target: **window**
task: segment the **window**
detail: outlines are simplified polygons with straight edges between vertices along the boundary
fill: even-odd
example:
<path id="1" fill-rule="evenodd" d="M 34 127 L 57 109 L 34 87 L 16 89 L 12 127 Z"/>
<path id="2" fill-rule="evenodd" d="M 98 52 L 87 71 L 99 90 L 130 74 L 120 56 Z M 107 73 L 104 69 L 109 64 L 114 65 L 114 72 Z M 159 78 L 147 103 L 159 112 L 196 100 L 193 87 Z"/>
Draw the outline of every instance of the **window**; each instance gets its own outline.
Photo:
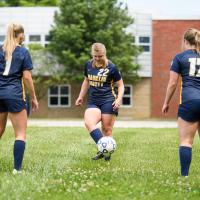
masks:
<path id="1" fill-rule="evenodd" d="M 32 42 L 40 42 L 41 40 L 41 36 L 39 35 L 29 35 L 29 41 Z"/>
<path id="2" fill-rule="evenodd" d="M 139 37 L 139 43 L 150 43 L 150 38 L 148 37 Z"/>
<path id="3" fill-rule="evenodd" d="M 132 85 L 125 85 L 125 89 L 124 94 L 122 100 L 122 106 L 125 107 L 131 107 L 132 105 Z"/>
<path id="4" fill-rule="evenodd" d="M 139 36 L 139 40 L 138 40 L 140 48 L 141 46 L 142 48 L 144 53 L 145 52 L 150 52 L 150 37 L 148 36 Z"/>
<path id="5" fill-rule="evenodd" d="M 44 38 L 44 46 L 47 47 L 48 47 L 48 46 L 50 39 L 50 35 L 45 35 Z"/>
<path id="6" fill-rule="evenodd" d="M 70 85 L 59 85 L 57 86 L 51 86 L 48 90 L 48 106 L 51 107 L 70 107 L 71 105 L 71 90 Z"/>
<path id="7" fill-rule="evenodd" d="M 50 36 L 49 35 L 45 35 L 45 41 L 48 41 L 46 42 L 50 41 Z"/>
<path id="8" fill-rule="evenodd" d="M 143 52 L 149 52 L 150 50 L 150 46 L 144 45 L 140 45 L 141 48 L 142 46 Z"/>

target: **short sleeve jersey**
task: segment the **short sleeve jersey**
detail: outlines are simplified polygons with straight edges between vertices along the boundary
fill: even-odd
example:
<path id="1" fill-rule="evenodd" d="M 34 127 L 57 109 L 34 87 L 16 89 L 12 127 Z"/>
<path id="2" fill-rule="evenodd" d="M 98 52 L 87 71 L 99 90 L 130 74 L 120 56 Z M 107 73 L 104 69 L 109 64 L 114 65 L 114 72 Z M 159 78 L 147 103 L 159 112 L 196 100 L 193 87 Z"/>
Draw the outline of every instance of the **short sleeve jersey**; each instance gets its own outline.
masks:
<path id="1" fill-rule="evenodd" d="M 176 55 L 173 60 L 172 63 L 171 68 L 170 70 L 175 72 L 181 75 L 182 79 L 181 96 L 181 102 L 184 102 L 195 99 L 200 99 L 200 57 L 196 51 L 190 49 Z"/>
<path id="2" fill-rule="evenodd" d="M 116 94 L 114 90 L 114 83 L 120 80 L 121 78 L 121 76 L 118 70 L 115 65 L 111 62 L 109 60 L 107 67 L 105 68 L 96 68 L 92 66 L 92 61 L 88 61 L 85 65 L 85 70 L 84 75 L 88 78 L 90 87 L 89 86 L 89 90 L 88 103 L 92 103 L 96 104 L 96 103 L 100 105 L 106 102 L 114 101 L 116 98 Z"/>
<path id="3" fill-rule="evenodd" d="M 10 65 L 7 61 L 6 63 L 5 54 L 1 46 L 0 49 L 0 99 L 14 99 L 18 100 L 23 99 L 25 98 L 24 87 L 22 79 L 23 71 L 26 70 L 32 70 L 33 68 L 32 61 L 29 53 L 27 49 L 23 47 L 19 46 L 17 46 L 13 52 L 12 55 L 12 59 L 10 63 Z"/>

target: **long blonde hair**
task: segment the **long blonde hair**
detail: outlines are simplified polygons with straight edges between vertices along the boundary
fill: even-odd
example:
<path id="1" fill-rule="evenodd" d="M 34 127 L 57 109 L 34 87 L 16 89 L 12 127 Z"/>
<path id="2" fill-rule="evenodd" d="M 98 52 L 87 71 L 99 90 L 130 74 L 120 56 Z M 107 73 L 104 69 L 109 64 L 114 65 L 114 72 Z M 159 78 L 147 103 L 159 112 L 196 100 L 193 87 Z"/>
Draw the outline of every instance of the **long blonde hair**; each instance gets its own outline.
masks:
<path id="1" fill-rule="evenodd" d="M 185 32 L 184 37 L 184 39 L 189 42 L 190 45 L 194 45 L 196 50 L 198 53 L 199 55 L 200 53 L 200 31 L 194 28 L 190 28 Z"/>
<path id="2" fill-rule="evenodd" d="M 6 57 L 6 60 L 11 59 L 12 55 L 12 54 L 14 50 L 17 45 L 17 43 L 16 39 L 18 35 L 18 34 L 23 33 L 24 33 L 24 29 L 22 25 L 14 23 L 11 23 L 8 25 L 7 32 L 5 39 L 3 43 L 3 49 L 5 53 Z"/>
<path id="3" fill-rule="evenodd" d="M 200 32 L 199 30 L 196 34 L 195 38 L 196 44 L 196 50 L 198 53 L 199 55 L 200 53 Z"/>

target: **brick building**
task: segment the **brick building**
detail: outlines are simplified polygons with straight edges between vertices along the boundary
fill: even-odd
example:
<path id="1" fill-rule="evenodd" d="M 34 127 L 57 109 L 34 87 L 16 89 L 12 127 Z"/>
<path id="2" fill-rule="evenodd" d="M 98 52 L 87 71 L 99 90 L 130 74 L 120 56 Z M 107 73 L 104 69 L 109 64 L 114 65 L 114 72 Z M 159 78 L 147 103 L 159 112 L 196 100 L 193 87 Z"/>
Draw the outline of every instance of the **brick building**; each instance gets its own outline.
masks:
<path id="1" fill-rule="evenodd" d="M 162 117 L 161 110 L 165 95 L 167 85 L 169 77 L 169 70 L 171 62 L 173 58 L 177 53 L 181 51 L 181 44 L 184 32 L 189 28 L 195 28 L 200 29 L 200 19 L 193 18 L 191 19 L 183 19 L 185 18 L 177 19 L 154 19 L 152 25 L 152 67 L 151 94 L 151 117 L 158 118 Z M 178 87 L 170 104 L 170 108 L 169 113 L 167 116 L 169 118 L 175 118 L 176 116 L 178 106 L 180 99 L 180 82 Z"/>

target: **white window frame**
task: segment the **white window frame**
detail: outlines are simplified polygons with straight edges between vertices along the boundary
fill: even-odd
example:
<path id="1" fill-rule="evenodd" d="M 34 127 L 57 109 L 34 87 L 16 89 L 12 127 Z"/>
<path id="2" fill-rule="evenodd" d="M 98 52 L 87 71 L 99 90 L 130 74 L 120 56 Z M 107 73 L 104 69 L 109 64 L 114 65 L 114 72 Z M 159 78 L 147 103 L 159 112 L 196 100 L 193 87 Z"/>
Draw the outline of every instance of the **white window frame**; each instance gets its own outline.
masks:
<path id="1" fill-rule="evenodd" d="M 41 44 L 42 38 L 41 34 L 29 34 L 28 37 L 29 44 L 35 43 L 40 44 Z M 31 41 L 30 38 L 32 36 L 39 36 L 40 38 L 40 40 L 38 41 Z"/>
<path id="2" fill-rule="evenodd" d="M 121 107 L 124 108 L 129 108 L 133 106 L 133 86 L 130 84 L 125 84 L 125 87 L 130 87 L 130 94 L 129 95 L 125 94 L 124 93 L 123 97 L 129 97 L 130 99 L 130 105 L 123 105 L 122 103 Z M 123 104 L 123 101 L 122 102 Z"/>
<path id="3" fill-rule="evenodd" d="M 50 41 L 48 41 L 44 38 L 47 36 L 49 36 L 49 34 L 43 34 L 37 33 L 39 34 L 36 33 L 34 34 L 27 34 L 25 37 L 25 43 L 26 45 L 31 44 L 39 44 L 44 47 L 50 43 Z M 40 36 L 40 41 L 30 41 L 30 36 Z"/>
<path id="4" fill-rule="evenodd" d="M 135 37 L 135 44 L 140 47 L 145 46 L 149 46 L 149 51 L 144 51 L 141 53 L 147 54 L 151 53 L 151 36 L 147 35 L 138 35 L 133 37 Z M 148 37 L 149 39 L 149 43 L 142 43 L 138 40 L 142 37 Z"/>
<path id="5" fill-rule="evenodd" d="M 71 85 L 67 84 L 63 84 L 59 85 L 55 85 L 57 88 L 58 86 L 58 94 L 50 94 L 50 86 L 48 89 L 48 107 L 53 108 L 62 108 L 71 107 Z M 61 105 L 60 102 L 60 97 L 67 97 L 69 98 L 68 105 Z M 56 105 L 51 105 L 50 102 L 50 97 L 58 97 L 58 104 Z M 60 88 L 64 86 L 66 87 L 67 85 L 69 93 L 65 95 L 66 94 L 60 94 L 60 90 L 61 92 Z"/>
<path id="6" fill-rule="evenodd" d="M 44 41 L 42 45 L 45 46 L 49 44 L 51 42 L 48 40 L 46 40 L 46 36 L 49 36 L 49 34 L 45 34 L 44 37 Z"/>

